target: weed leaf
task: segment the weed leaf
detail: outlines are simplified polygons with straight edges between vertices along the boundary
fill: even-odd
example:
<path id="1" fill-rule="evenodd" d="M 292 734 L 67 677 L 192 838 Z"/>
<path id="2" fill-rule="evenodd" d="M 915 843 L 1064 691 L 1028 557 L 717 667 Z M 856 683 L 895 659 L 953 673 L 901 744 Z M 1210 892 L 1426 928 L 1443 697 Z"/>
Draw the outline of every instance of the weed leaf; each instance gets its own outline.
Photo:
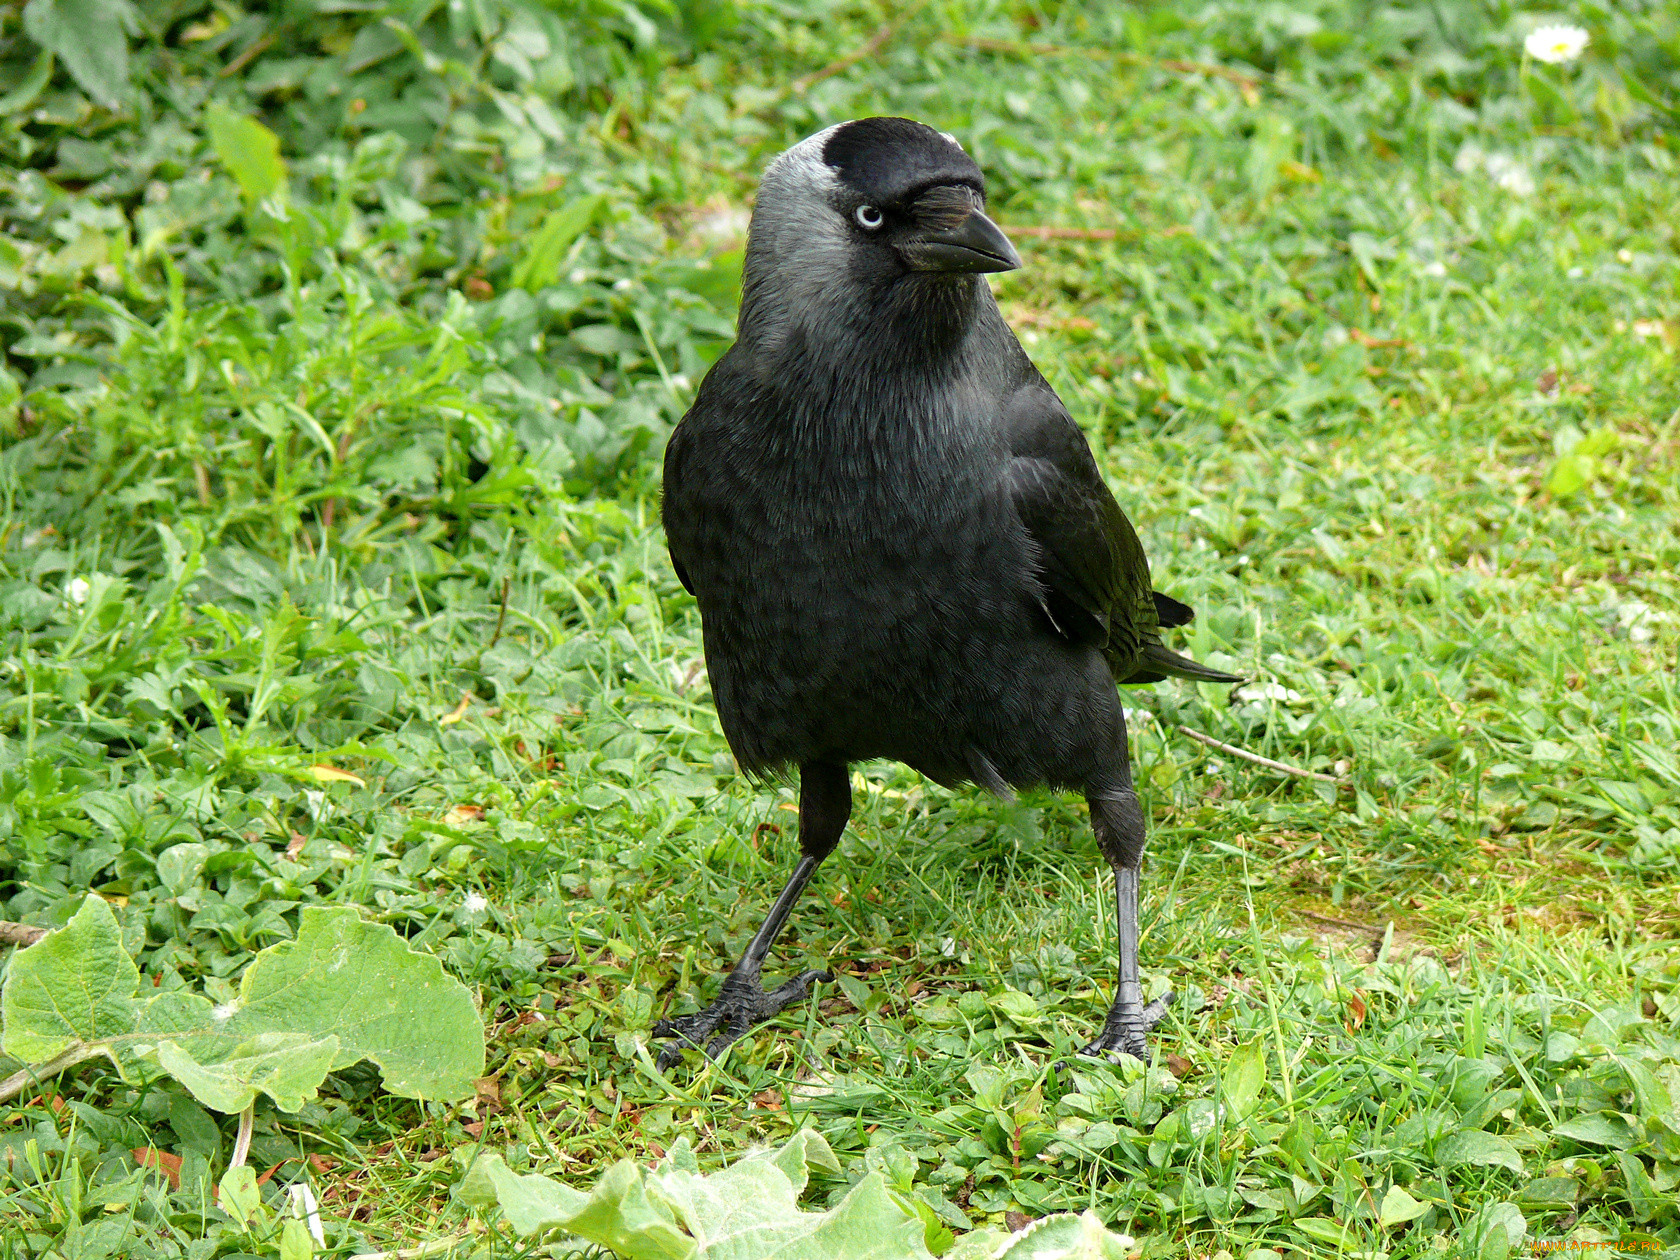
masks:
<path id="1" fill-rule="evenodd" d="M 138 1017 L 135 996 L 140 974 L 123 947 L 121 930 L 107 902 L 91 894 L 67 925 L 18 953 L 10 962 L 0 996 L 0 1050 L 26 1063 L 51 1059 L 78 1043 L 91 1044 L 130 1033 Z"/>

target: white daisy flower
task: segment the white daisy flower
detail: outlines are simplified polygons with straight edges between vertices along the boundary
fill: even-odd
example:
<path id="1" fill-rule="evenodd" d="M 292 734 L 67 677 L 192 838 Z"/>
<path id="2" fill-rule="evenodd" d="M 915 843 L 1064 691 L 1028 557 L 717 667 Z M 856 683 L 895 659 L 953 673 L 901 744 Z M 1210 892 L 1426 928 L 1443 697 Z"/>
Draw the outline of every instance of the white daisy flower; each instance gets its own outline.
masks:
<path id="1" fill-rule="evenodd" d="M 1547 24 L 1538 27 L 1525 38 L 1524 45 L 1525 52 L 1536 60 L 1550 64 L 1560 64 L 1574 61 L 1579 57 L 1589 42 L 1589 33 L 1585 30 L 1576 26 Z"/>

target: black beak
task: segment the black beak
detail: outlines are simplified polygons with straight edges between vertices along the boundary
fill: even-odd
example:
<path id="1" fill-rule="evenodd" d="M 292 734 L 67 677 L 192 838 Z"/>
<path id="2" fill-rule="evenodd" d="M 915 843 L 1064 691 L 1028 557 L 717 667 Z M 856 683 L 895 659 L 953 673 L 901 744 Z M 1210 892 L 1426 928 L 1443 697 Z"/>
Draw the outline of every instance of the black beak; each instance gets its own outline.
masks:
<path id="1" fill-rule="evenodd" d="M 982 212 L 976 209 L 970 211 L 952 228 L 926 231 L 897 245 L 898 251 L 910 270 L 929 272 L 970 273 L 1000 272 L 1022 267 L 1022 261 L 1003 231 Z"/>

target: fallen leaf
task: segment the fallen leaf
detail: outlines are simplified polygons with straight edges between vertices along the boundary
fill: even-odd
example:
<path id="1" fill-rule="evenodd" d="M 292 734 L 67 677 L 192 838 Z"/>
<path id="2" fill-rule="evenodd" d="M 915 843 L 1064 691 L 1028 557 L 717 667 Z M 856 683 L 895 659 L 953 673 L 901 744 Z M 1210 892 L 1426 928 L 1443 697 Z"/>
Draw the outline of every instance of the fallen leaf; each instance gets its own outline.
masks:
<path id="1" fill-rule="evenodd" d="M 348 782 L 360 787 L 366 787 L 365 781 L 360 777 L 352 773 L 328 765 L 313 765 L 309 768 L 311 773 L 318 781 L 329 782 Z"/>
<path id="2" fill-rule="evenodd" d="M 172 1189 L 180 1189 L 181 1156 L 149 1148 L 132 1148 L 131 1154 L 138 1165 L 155 1169 L 164 1174 Z"/>
<path id="3" fill-rule="evenodd" d="M 465 716 L 474 697 L 471 692 L 463 692 L 459 702 L 453 711 L 439 719 L 439 725 L 448 725 L 460 722 Z"/>
<path id="4" fill-rule="evenodd" d="M 485 814 L 485 807 L 474 804 L 459 804 L 451 807 L 445 814 L 442 821 L 451 826 L 459 826 L 465 823 L 481 821 Z"/>
<path id="5" fill-rule="evenodd" d="M 1168 1053 L 1165 1062 L 1166 1069 L 1173 1074 L 1175 1078 L 1182 1079 L 1195 1071 L 1195 1067 L 1191 1061 L 1175 1053 Z"/>
<path id="6" fill-rule="evenodd" d="M 1352 1032 L 1361 1027 L 1365 1020 L 1368 1012 L 1367 1006 L 1360 992 L 1356 990 L 1348 999 L 1349 1020 L 1347 1022 L 1347 1031 Z"/>

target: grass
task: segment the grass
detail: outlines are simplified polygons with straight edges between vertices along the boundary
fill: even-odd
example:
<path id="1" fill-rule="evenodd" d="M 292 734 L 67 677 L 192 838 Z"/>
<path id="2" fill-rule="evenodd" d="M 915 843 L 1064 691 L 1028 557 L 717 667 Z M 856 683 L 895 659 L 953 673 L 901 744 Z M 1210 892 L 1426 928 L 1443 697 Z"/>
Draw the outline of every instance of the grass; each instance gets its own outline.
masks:
<path id="1" fill-rule="evenodd" d="M 1661 7 L 1586 8 L 1594 52 L 1563 71 L 1522 63 L 1519 36 L 1541 12 L 1464 3 L 1387 9 L 1329 1 L 1292 9 L 930 5 L 883 21 L 868 7 L 743 6 L 717 31 L 665 18 L 651 44 L 606 7 L 563 57 L 550 19 L 495 11 L 552 49 L 523 67 L 491 37 L 411 17 L 441 69 L 378 43 L 357 13 L 300 21 L 224 7 L 150 15 L 133 48 L 139 105 L 104 112 L 62 72 L 5 125 L 0 487 L 0 887 L 5 919 L 60 923 L 90 887 L 114 901 L 145 975 L 216 995 L 312 901 L 362 905 L 478 987 L 492 1040 L 491 1075 L 474 1103 L 423 1106 L 379 1095 L 373 1073 L 344 1072 L 298 1117 L 259 1109 L 252 1163 L 315 1182 L 337 1253 L 411 1244 L 465 1227 L 451 1191 L 478 1148 L 583 1185 L 615 1157 L 651 1158 L 686 1134 L 711 1165 L 807 1124 L 823 1130 L 851 1178 L 894 1161 L 954 1225 L 1093 1206 L 1145 1254 L 1493 1256 L 1525 1237 L 1680 1241 L 1680 968 L 1677 645 L 1680 290 Z M 829 965 L 840 979 L 705 1070 L 652 1071 L 647 1030 L 708 1000 L 792 861 L 792 793 L 735 779 L 705 686 L 697 614 L 668 567 L 656 522 L 659 445 L 730 333 L 733 218 L 771 154 L 834 119 L 891 111 L 953 129 L 983 163 L 999 220 L 1084 234 L 1017 238 L 1028 265 L 996 282 L 1005 312 L 1085 428 L 1166 589 L 1198 607 L 1192 653 L 1258 680 L 1244 691 L 1166 686 L 1128 693 L 1153 836 L 1145 889 L 1145 984 L 1178 991 L 1154 1068 L 1049 1069 L 1090 1035 L 1111 998 L 1111 913 L 1082 806 L 1048 794 L 1005 805 L 885 766 L 858 767 L 855 822 L 795 916 L 777 966 Z M 149 1142 L 216 1170 L 233 1130 L 177 1094 L 132 1090 L 96 1065 L 0 1115 L 2 1256 L 232 1254 L 256 1243 L 213 1225 L 186 1163 L 182 1190 L 129 1176 Z M 250 195 L 202 140 L 208 95 L 273 126 L 289 169 L 279 201 Z M 1344 781 L 1340 787 L 1278 775 L 1182 737 L 1178 725 Z M 1232 1109 L 1236 1047 L 1265 1051 L 1265 1088 Z M 6 64 L 33 59 L 14 14 L 0 18 Z"/>

